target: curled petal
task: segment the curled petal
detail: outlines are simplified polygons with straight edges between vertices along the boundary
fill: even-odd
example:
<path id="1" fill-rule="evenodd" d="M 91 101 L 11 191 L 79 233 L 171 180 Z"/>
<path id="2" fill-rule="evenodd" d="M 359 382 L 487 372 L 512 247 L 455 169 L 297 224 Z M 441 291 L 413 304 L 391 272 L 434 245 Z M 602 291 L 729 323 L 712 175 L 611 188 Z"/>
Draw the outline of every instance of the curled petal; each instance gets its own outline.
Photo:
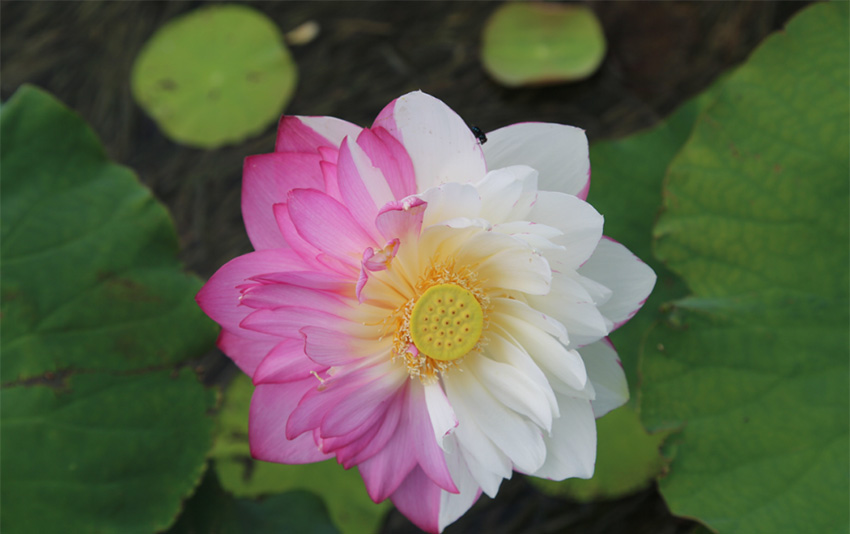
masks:
<path id="1" fill-rule="evenodd" d="M 447 398 L 439 382 L 433 382 L 424 386 L 425 400 L 435 438 L 438 444 L 443 447 L 444 439 L 458 426 L 458 419 Z"/>
<path id="2" fill-rule="evenodd" d="M 378 229 L 386 239 L 399 239 L 403 241 L 419 235 L 422 226 L 423 216 L 428 204 L 418 197 L 408 197 L 398 201 L 390 202 L 384 205 L 378 213 L 375 222 Z"/>

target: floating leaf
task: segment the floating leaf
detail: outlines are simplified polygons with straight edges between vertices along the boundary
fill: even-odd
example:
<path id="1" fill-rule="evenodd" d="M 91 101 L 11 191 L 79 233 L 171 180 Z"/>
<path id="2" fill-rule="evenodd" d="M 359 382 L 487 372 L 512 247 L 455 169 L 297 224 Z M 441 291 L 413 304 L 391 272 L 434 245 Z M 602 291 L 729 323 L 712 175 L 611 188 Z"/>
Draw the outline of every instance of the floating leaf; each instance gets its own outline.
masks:
<path id="1" fill-rule="evenodd" d="M 180 143 L 205 148 L 212 148 L 240 141 L 263 130 L 276 121 L 293 94 L 296 82 L 296 68 L 277 26 L 264 15 L 254 9 L 240 5 L 221 5 L 201 8 L 168 22 L 153 36 L 140 53 L 133 67 L 132 86 L 134 97 L 169 137 Z"/>
<path id="2" fill-rule="evenodd" d="M 672 461 L 669 475 L 661 480 L 661 490 L 673 513 L 694 517 L 721 533 L 847 532 L 848 521 L 848 419 L 848 267 L 849 124 L 848 4 L 837 2 L 811 6 L 790 22 L 785 31 L 769 38 L 718 92 L 717 100 L 699 116 L 693 135 L 669 169 L 664 214 L 656 226 L 657 255 L 687 282 L 693 295 L 677 302 L 667 322 L 652 332 L 645 345 L 641 414 L 649 428 L 679 430 L 664 449 Z"/>
<path id="3" fill-rule="evenodd" d="M 223 490 L 213 470 L 209 470 L 195 494 L 187 503 L 177 523 L 169 530 L 168 534 L 277 534 L 287 532 L 295 534 L 338 534 L 338 530 L 331 522 L 325 505 L 316 495 L 303 491 L 292 491 L 266 498 L 259 501 L 248 499 L 235 499 Z"/>
<path id="4" fill-rule="evenodd" d="M 248 416 L 253 386 L 247 376 L 239 375 L 225 392 L 223 407 L 219 417 L 216 443 L 212 452 L 217 473 L 224 488 L 240 497 L 254 497 L 299 489 L 309 491 L 322 497 L 328 506 L 331 517 L 344 534 L 372 534 L 377 531 L 384 514 L 389 509 L 389 500 L 377 505 L 369 497 L 361 477 L 356 469 L 345 470 L 333 460 L 303 465 L 285 465 L 251 460 L 248 439 Z"/>
<path id="5" fill-rule="evenodd" d="M 584 79 L 594 73 L 605 56 L 606 44 L 602 28 L 593 11 L 585 6 L 544 3 L 504 3 L 491 16 L 487 22 L 483 33 L 482 60 L 485 70 L 501 84 L 511 87 L 534 84 L 565 82 Z"/>
<path id="6" fill-rule="evenodd" d="M 201 281 L 180 271 L 175 232 L 167 213 L 127 169 L 109 162 L 94 134 L 77 115 L 40 90 L 24 86 L 4 105 L 0 114 L 2 200 L 0 204 L 2 271 L 2 398 L 0 476 L 3 532 L 152 532 L 168 526 L 200 477 L 211 438 L 212 423 L 205 414 L 215 400 L 188 370 L 175 374 L 169 368 L 210 348 L 216 328 L 191 304 Z"/>
<path id="7" fill-rule="evenodd" d="M 0 390 L 2 442 L 2 529 L 4 533 L 27 532 L 52 533 L 84 532 L 139 533 L 157 531 L 168 526 L 177 514 L 181 500 L 189 494 L 202 473 L 205 453 L 209 449 L 211 422 L 205 415 L 213 399 L 200 385 L 192 372 L 185 370 L 174 378 L 170 370 L 123 376 L 100 373 L 84 374 L 68 377 L 59 391 L 45 385 L 11 387 Z"/>

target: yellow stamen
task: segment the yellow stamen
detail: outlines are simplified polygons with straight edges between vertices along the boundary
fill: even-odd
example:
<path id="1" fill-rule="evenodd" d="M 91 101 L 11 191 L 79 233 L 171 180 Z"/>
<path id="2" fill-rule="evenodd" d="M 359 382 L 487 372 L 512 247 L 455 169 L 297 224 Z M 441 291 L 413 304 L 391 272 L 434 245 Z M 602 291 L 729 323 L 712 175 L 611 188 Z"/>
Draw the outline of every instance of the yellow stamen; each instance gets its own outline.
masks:
<path id="1" fill-rule="evenodd" d="M 430 287 L 422 294 L 414 306 L 410 318 L 410 335 L 416 347 L 423 353 L 431 358 L 442 361 L 451 361 L 462 357 L 475 347 L 483 333 L 484 317 L 481 305 L 471 292 L 455 284 L 441 284 Z"/>
<path id="2" fill-rule="evenodd" d="M 392 312 L 384 321 L 382 331 L 386 334 L 393 333 L 393 359 L 401 357 L 411 378 L 415 377 L 426 383 L 436 380 L 442 374 L 461 363 L 463 358 L 478 353 L 486 343 L 487 318 L 491 305 L 475 273 L 467 267 L 457 267 L 453 260 L 445 261 L 435 261 L 421 276 L 412 289 L 413 295 L 401 306 Z M 468 319 L 461 314 L 461 324 L 444 325 L 444 338 L 451 329 L 455 337 L 448 349 L 443 341 L 438 347 L 436 337 L 429 342 L 422 329 L 423 319 L 426 315 L 434 316 L 434 312 L 428 312 L 428 303 L 437 299 L 441 295 L 451 296 L 455 305 L 462 301 L 466 310 L 472 310 Z M 461 341 L 457 342 L 457 335 L 460 330 Z M 391 271 L 396 267 L 395 262 L 392 268 L 380 274 Z M 445 314 L 451 316 L 448 307 Z M 418 324 L 420 332 L 414 330 Z M 465 326 L 469 331 L 462 331 Z"/>

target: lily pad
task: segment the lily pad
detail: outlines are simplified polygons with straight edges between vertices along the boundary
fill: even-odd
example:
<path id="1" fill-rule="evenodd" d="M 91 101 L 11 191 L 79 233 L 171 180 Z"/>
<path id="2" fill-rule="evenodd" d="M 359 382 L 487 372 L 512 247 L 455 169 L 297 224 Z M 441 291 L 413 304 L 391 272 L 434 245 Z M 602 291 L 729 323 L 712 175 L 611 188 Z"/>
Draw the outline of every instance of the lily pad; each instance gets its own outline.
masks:
<path id="1" fill-rule="evenodd" d="M 248 438 L 248 417 L 251 397 L 254 388 L 248 376 L 239 375 L 225 392 L 222 409 L 219 415 L 216 441 L 212 454 L 215 461 L 215 469 L 223 487 L 238 497 L 255 497 L 295 490 L 306 490 L 319 496 L 325 501 L 334 522 L 344 534 L 372 534 L 377 531 L 384 515 L 391 505 L 388 500 L 376 505 L 369 496 L 357 469 L 345 470 L 333 460 L 303 465 L 284 465 L 259 461 L 251 459 Z"/>
<path id="2" fill-rule="evenodd" d="M 340 534 L 330 520 L 325 504 L 315 495 L 304 491 L 292 491 L 268 497 L 260 500 L 246 499 L 236 499 L 223 490 L 215 474 L 215 470 L 208 470 L 201 485 L 193 496 L 186 504 L 180 517 L 167 534 L 276 534 L 287 532 L 298 534 Z"/>
<path id="3" fill-rule="evenodd" d="M 482 60 L 485 70 L 498 82 L 509 87 L 574 81 L 586 78 L 595 72 L 603 60 L 606 49 L 606 43 L 601 24 L 592 10 L 584 6 L 547 3 L 522 2 L 502 4 L 489 18 L 484 29 L 482 47 Z"/>
<path id="4" fill-rule="evenodd" d="M 216 400 L 189 370 L 174 371 L 175 365 L 209 350 L 215 338 L 215 326 L 191 305 L 201 281 L 182 272 L 176 257 L 177 240 L 168 214 L 128 169 L 109 162 L 92 130 L 77 116 L 45 92 L 24 86 L 3 106 L 0 115 L 0 177 L 3 194 L 0 203 L 0 238 L 3 333 L 0 348 L 3 356 L 0 427 L 0 481 L 1 531 L 13 532 L 151 532 L 167 528 L 201 476 L 213 426 L 207 412 Z"/>
<path id="5" fill-rule="evenodd" d="M 670 167 L 665 197 L 665 212 L 655 228 L 657 256 L 686 281 L 693 294 L 676 302 L 666 321 L 648 335 L 642 366 L 641 416 L 651 430 L 677 430 L 663 450 L 672 461 L 668 475 L 659 482 L 661 491 L 674 513 L 697 518 L 715 531 L 726 533 L 773 532 L 847 532 L 850 521 L 848 410 L 848 310 L 850 235 L 848 201 L 850 90 L 847 3 L 836 2 L 808 7 L 790 22 L 785 31 L 769 38 L 723 85 L 715 102 L 700 114 L 692 136 Z"/>
<path id="6" fill-rule="evenodd" d="M 297 77 L 296 68 L 278 27 L 266 16 L 254 9 L 241 5 L 220 5 L 198 9 L 168 22 L 148 41 L 137 58 L 132 71 L 132 89 L 135 99 L 158 124 L 167 136 L 180 143 L 205 148 L 214 148 L 239 141 L 259 133 L 276 121 L 293 95 Z"/>

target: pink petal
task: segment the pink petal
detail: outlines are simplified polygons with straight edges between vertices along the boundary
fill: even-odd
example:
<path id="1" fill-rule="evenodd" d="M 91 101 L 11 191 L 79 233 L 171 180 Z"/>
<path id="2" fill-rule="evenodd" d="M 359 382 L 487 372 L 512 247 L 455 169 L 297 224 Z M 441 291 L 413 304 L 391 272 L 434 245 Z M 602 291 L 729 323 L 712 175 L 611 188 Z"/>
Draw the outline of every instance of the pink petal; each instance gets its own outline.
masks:
<path id="1" fill-rule="evenodd" d="M 347 373 L 339 372 L 305 395 L 287 422 L 287 435 L 293 437 L 320 426 L 322 436 L 340 436 L 352 431 L 375 415 L 383 415 L 393 394 L 404 382 L 407 375 L 402 373 L 390 374 L 386 373 L 388 366 L 384 365 L 379 368 L 364 367 Z"/>
<path id="2" fill-rule="evenodd" d="M 386 239 L 398 238 L 403 241 L 407 238 L 419 235 L 427 203 L 418 197 L 409 197 L 399 201 L 393 201 L 383 206 L 378 214 L 375 222 L 378 229 Z"/>
<path id="3" fill-rule="evenodd" d="M 369 422 L 383 417 L 390 405 L 398 397 L 397 393 L 408 379 L 406 372 L 397 372 L 393 374 L 386 372 L 388 366 L 384 365 L 382 370 L 376 378 L 372 371 L 373 380 L 358 388 L 347 396 L 341 404 L 336 406 L 326 414 L 321 423 L 321 436 L 340 436 L 356 430 Z"/>
<path id="4" fill-rule="evenodd" d="M 235 362 L 239 368 L 249 376 L 253 376 L 257 368 L 270 351 L 280 342 L 280 338 L 255 332 L 247 332 L 240 329 L 240 333 L 244 332 L 252 337 L 246 337 L 222 328 L 216 346 Z"/>
<path id="5" fill-rule="evenodd" d="M 360 470 L 372 498 L 377 502 L 384 499 L 394 492 L 403 479 L 406 471 L 397 471 L 393 466 L 402 465 L 409 471 L 409 466 L 418 464 L 431 481 L 443 489 L 454 493 L 458 491 L 448 470 L 443 452 L 437 444 L 426 405 L 424 390 L 420 383 L 409 382 L 405 387 L 403 416 L 393 436 L 382 450 L 366 462 L 360 464 Z"/>
<path id="6" fill-rule="evenodd" d="M 409 427 L 408 442 L 413 445 L 420 467 L 433 482 L 447 491 L 454 493 L 458 492 L 447 466 L 443 450 L 438 445 L 431 422 L 431 417 L 427 408 L 424 388 L 421 383 L 410 383 L 408 397 L 408 414 L 406 423 Z"/>
<path id="7" fill-rule="evenodd" d="M 395 100 L 383 109 L 373 124 L 373 128 L 380 127 L 384 128 L 403 145 L 411 160 L 415 172 L 418 193 L 442 183 L 455 182 L 461 183 L 479 181 L 486 173 L 486 166 L 481 148 L 468 126 L 452 109 L 438 99 L 421 92 L 412 92 Z"/>
<path id="8" fill-rule="evenodd" d="M 304 380 L 284 385 L 270 384 L 257 385 L 252 398 L 249 417 L 249 438 L 252 456 L 261 460 L 280 463 L 293 464 L 311 463 L 327 459 L 330 455 L 323 453 L 316 444 L 311 434 L 303 434 L 293 439 L 288 439 L 285 434 L 285 423 L 302 396 L 317 385 L 317 380 L 311 377 Z"/>
<path id="9" fill-rule="evenodd" d="M 397 439 L 391 439 L 378 453 L 357 466 L 366 486 L 367 491 L 371 499 L 375 502 L 380 502 L 391 496 L 397 490 L 411 470 L 418 469 L 415 455 L 411 454 L 409 448 L 401 445 Z M 434 484 L 426 477 L 425 479 L 430 484 Z"/>
<path id="10" fill-rule="evenodd" d="M 356 138 L 362 128 L 355 125 L 333 117 L 307 116 L 283 116 L 279 123 L 275 152 L 316 152 L 321 147 L 338 147 L 344 137 L 349 136 Z"/>
<path id="11" fill-rule="evenodd" d="M 372 165 L 367 155 L 357 144 L 347 138 L 342 142 L 337 169 L 337 175 L 342 202 L 347 207 L 358 223 L 372 235 L 373 239 L 377 241 L 374 223 L 378 208 L 388 202 L 394 200 L 392 193 L 381 171 Z"/>
<path id="12" fill-rule="evenodd" d="M 397 508 L 417 526 L 423 530 L 432 534 L 438 534 L 440 530 L 439 522 L 441 489 L 430 480 L 419 467 L 412 470 L 391 496 L 391 500 Z"/>
<path id="13" fill-rule="evenodd" d="M 515 165 L 527 165 L 539 171 L 538 189 L 544 191 L 557 191 L 585 198 L 589 187 L 590 169 L 588 145 L 584 131 L 576 127 L 549 123 L 527 122 L 512 125 L 487 133 L 488 142 L 482 146 L 489 169 L 495 169 Z"/>
<path id="14" fill-rule="evenodd" d="M 324 180 L 320 166 L 320 158 L 318 154 L 280 153 L 272 153 L 246 157 L 244 163 L 241 207 L 247 232 L 255 249 L 288 248 L 275 220 L 272 206 L 285 200 L 287 191 L 296 188 L 312 188 L 323 189 Z"/>
<path id="15" fill-rule="evenodd" d="M 403 403 L 396 400 L 391 402 L 385 414 L 380 427 L 373 436 L 369 444 L 362 449 L 354 456 L 349 459 L 342 455 L 339 457 L 343 464 L 348 467 L 362 463 L 380 452 L 394 435 L 403 414 Z"/>
<path id="16" fill-rule="evenodd" d="M 286 284 L 320 290 L 332 291 L 338 294 L 343 295 L 350 290 L 351 280 L 347 278 L 331 272 L 313 271 L 289 271 L 285 272 L 268 273 L 255 276 L 253 279 L 259 281 Z"/>
<path id="17" fill-rule="evenodd" d="M 357 138 L 357 143 L 369 157 L 373 165 L 382 171 L 395 199 L 400 199 L 416 193 L 416 179 L 411 160 L 403 145 L 384 128 L 377 127 L 370 129 L 364 129 Z"/>
<path id="18" fill-rule="evenodd" d="M 253 309 L 240 305 L 241 290 L 237 287 L 259 274 L 292 270 L 305 270 L 305 263 L 293 250 L 268 249 L 253 252 L 233 259 L 218 270 L 203 287 L 196 296 L 196 301 L 206 314 L 224 328 L 243 337 L 263 340 L 264 336 L 257 336 L 250 332 L 240 332 L 239 324 Z"/>
<path id="19" fill-rule="evenodd" d="M 336 162 L 332 163 L 327 161 L 321 161 L 320 166 L 324 183 L 324 192 L 336 200 L 341 200 L 341 195 L 339 190 L 338 177 L 338 167 Z"/>
<path id="20" fill-rule="evenodd" d="M 403 403 L 393 398 L 388 404 L 387 410 L 368 429 L 362 430 L 358 429 L 344 436 L 323 438 L 321 444 L 324 451 L 336 453 L 338 462 L 347 469 L 370 458 L 382 450 L 393 435 L 398 425 L 403 409 Z M 404 393 L 397 392 L 396 397 Z"/>
<path id="21" fill-rule="evenodd" d="M 273 283 L 256 283 L 243 290 L 240 302 L 245 306 L 255 309 L 274 309 L 292 303 L 304 303 L 313 309 L 332 310 L 342 309 L 346 304 L 347 299 L 339 295 L 324 291 L 287 284 Z"/>
<path id="22" fill-rule="evenodd" d="M 373 439 L 385 420 L 385 413 L 375 419 L 374 423 L 368 426 L 364 425 L 345 435 L 322 438 L 319 429 L 314 430 L 314 438 L 318 436 L 317 442 L 320 443 L 321 450 L 327 453 L 331 453 L 335 455 L 338 463 L 347 469 L 356 464 L 351 461 L 353 457 L 360 453 Z"/>
<path id="23" fill-rule="evenodd" d="M 327 366 L 316 363 L 305 355 L 302 340 L 293 338 L 288 338 L 278 343 L 263 359 L 253 374 L 253 381 L 255 385 L 263 384 L 284 383 L 303 380 L 307 378 L 318 380 L 315 376 L 326 371 Z"/>
<path id="24" fill-rule="evenodd" d="M 339 260 L 359 267 L 360 259 L 363 250 L 374 243 L 372 237 L 360 226 L 347 208 L 326 194 L 313 189 L 297 189 L 288 193 L 287 207 L 291 220 L 299 235 L 310 245 Z"/>
<path id="25" fill-rule="evenodd" d="M 323 162 L 327 162 L 331 163 L 335 165 L 337 163 L 339 151 L 337 147 L 321 146 L 317 149 L 319 153 L 322 158 Z"/>
<path id="26" fill-rule="evenodd" d="M 309 326 L 301 329 L 300 331 L 304 338 L 303 345 L 305 354 L 316 363 L 326 366 L 338 366 L 352 363 L 365 357 L 390 350 L 385 344 L 382 348 L 372 339 L 358 339 L 338 329 L 329 329 L 321 327 Z"/>
<path id="27" fill-rule="evenodd" d="M 352 335 L 362 328 L 362 325 L 350 321 L 330 311 L 324 310 L 318 310 L 301 305 L 299 306 L 284 306 L 274 309 L 260 309 L 248 315 L 240 324 L 241 328 L 251 331 L 276 336 L 280 338 L 301 338 L 300 330 L 307 326 L 319 326 L 331 329 L 336 328 Z"/>

